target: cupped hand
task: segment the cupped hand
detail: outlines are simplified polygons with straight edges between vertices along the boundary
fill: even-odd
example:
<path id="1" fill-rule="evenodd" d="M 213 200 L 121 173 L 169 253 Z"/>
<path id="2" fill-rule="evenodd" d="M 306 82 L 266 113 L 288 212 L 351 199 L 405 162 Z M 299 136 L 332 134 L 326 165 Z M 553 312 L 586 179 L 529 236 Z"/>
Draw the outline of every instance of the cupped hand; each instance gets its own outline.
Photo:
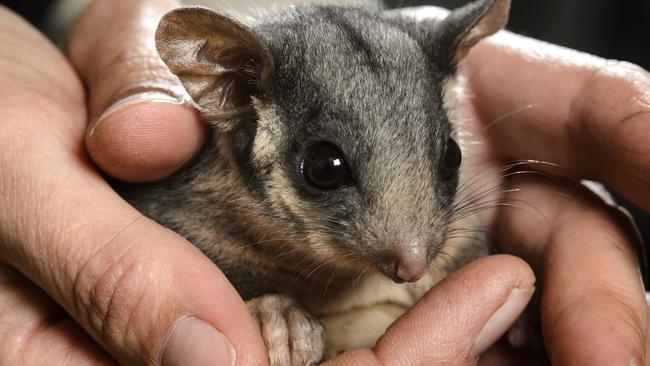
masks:
<path id="1" fill-rule="evenodd" d="M 0 187 L 0 364 L 18 365 L 71 364 L 143 364 L 188 365 L 215 362 L 226 365 L 237 359 L 241 365 L 253 365 L 266 356 L 264 346 L 241 298 L 217 267 L 189 243 L 174 233 L 145 218 L 117 195 L 94 167 L 86 153 L 84 138 L 87 125 L 86 101 L 82 85 L 69 63 L 42 35 L 9 11 L 0 6 Z M 118 145 L 132 140 L 117 140 Z"/>
<path id="2" fill-rule="evenodd" d="M 466 92 L 469 97 L 460 102 L 470 181 L 484 189 L 476 203 L 495 202 L 500 208 L 485 213 L 484 218 L 492 228 L 494 243 L 502 252 L 514 254 L 526 260 L 534 269 L 540 282 L 541 322 L 546 349 L 553 365 L 645 365 L 648 332 L 647 305 L 637 257 L 641 244 L 636 231 L 628 216 L 597 189 L 587 189 L 579 182 L 585 178 L 602 181 L 645 210 L 650 210 L 650 146 L 647 142 L 650 135 L 650 74 L 637 66 L 599 58 L 502 31 L 471 52 L 461 69 L 468 82 Z"/>

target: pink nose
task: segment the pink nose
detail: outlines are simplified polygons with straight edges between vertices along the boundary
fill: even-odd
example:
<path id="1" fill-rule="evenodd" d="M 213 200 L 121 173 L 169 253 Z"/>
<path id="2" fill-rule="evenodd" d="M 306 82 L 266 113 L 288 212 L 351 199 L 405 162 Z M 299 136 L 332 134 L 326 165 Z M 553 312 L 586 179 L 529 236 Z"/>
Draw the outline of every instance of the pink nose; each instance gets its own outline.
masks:
<path id="1" fill-rule="evenodd" d="M 399 256 L 395 263 L 395 282 L 399 283 L 410 282 L 416 282 L 426 273 L 428 266 L 426 255 L 414 256 Z"/>

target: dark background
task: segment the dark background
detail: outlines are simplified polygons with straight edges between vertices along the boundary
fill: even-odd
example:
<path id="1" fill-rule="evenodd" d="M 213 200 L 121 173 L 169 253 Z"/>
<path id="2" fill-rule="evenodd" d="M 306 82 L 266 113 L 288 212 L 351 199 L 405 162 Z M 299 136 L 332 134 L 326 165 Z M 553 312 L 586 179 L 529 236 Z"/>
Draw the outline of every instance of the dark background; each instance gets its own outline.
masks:
<path id="1" fill-rule="evenodd" d="M 508 28 L 518 33 L 587 52 L 608 58 L 629 61 L 640 65 L 650 70 L 650 0 L 513 0 L 511 19 Z M 0 0 L 0 3 L 14 9 L 36 25 L 42 25 L 49 6 L 54 1 L 40 0 Z M 386 0 L 391 7 L 422 5 L 437 5 L 453 8 L 466 4 L 467 0 Z M 626 204 L 633 213 L 641 229 L 643 237 L 650 240 L 650 216 Z"/>

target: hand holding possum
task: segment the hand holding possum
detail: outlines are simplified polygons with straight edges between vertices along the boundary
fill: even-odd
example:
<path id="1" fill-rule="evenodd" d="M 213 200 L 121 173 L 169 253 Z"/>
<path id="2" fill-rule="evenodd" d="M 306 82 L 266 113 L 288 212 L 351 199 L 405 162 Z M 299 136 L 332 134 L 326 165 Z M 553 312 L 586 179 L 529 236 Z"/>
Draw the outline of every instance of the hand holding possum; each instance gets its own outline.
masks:
<path id="1" fill-rule="evenodd" d="M 102 244 L 102 237 L 96 231 L 91 235 L 84 230 L 93 227 L 81 224 L 88 218 L 105 221 L 121 213 L 125 207 L 114 203 L 119 202 L 112 198 L 106 200 L 95 200 L 97 206 L 109 208 L 104 213 L 91 210 L 83 204 L 82 209 L 69 210 L 71 204 L 84 201 L 87 193 L 79 190 L 80 187 L 92 187 L 93 196 L 105 194 L 107 188 L 101 184 L 101 180 L 93 174 L 90 180 L 81 180 L 79 174 L 67 174 L 84 168 L 74 164 L 68 170 L 61 170 L 79 160 L 67 154 L 55 155 L 56 147 L 76 146 L 80 138 L 78 122 L 75 128 L 70 128 L 70 122 L 82 118 L 83 113 L 75 113 L 79 105 L 58 101 L 54 105 L 65 106 L 54 114 L 48 113 L 47 116 L 34 115 L 34 111 L 21 109 L 24 100 L 34 98 L 24 91 L 13 89 L 3 97 L 16 97 L 15 99 L 5 99 L 14 109 L 3 109 L 3 116 L 21 115 L 21 123 L 3 126 L 3 132 L 8 132 L 2 135 L 3 157 L 14 156 L 12 152 L 23 151 L 18 159 L 2 159 L 2 182 L 9 182 L 9 185 L 3 185 L 2 207 L 14 210 L 12 217 L 25 217 L 25 224 L 31 223 L 31 227 L 43 227 L 43 222 L 51 223 L 46 228 L 55 229 L 62 226 L 62 215 L 48 215 L 48 213 L 34 209 L 37 200 L 26 200 L 25 197 L 34 197 L 33 182 L 47 181 L 48 176 L 41 173 L 51 172 L 53 166 L 57 166 L 60 172 L 67 172 L 64 180 L 68 187 L 73 187 L 75 191 L 63 190 L 58 186 L 49 190 L 47 196 L 41 196 L 40 207 L 50 207 L 55 210 L 49 213 L 60 213 L 76 214 L 66 216 L 67 223 L 75 223 L 75 227 L 80 228 L 74 232 L 50 231 L 48 236 L 45 231 L 37 232 L 40 239 L 38 248 L 29 243 L 34 243 L 33 236 L 12 225 L 12 221 L 6 221 L 6 216 L 2 216 L 0 226 L 3 239 L 11 239 L 9 242 L 2 242 L 4 262 L 21 270 L 29 279 L 48 292 L 59 303 L 65 306 L 87 333 L 97 335 L 93 330 L 99 327 L 106 329 L 105 337 L 96 337 L 103 348 L 108 349 L 114 357 L 135 362 L 154 362 L 146 357 L 157 352 L 155 350 L 151 353 L 145 350 L 158 349 L 163 343 L 156 343 L 160 339 L 149 331 L 149 338 L 139 338 L 140 330 L 153 329 L 146 326 L 148 320 L 154 321 L 151 323 L 163 327 L 168 324 L 164 318 L 161 323 L 159 315 L 165 313 L 163 310 L 145 312 L 134 318 L 137 322 L 132 324 L 130 337 L 122 339 L 123 343 L 115 342 L 117 336 L 123 336 L 120 327 L 101 326 L 107 319 L 121 319 L 136 309 L 129 306 L 129 293 L 135 298 L 142 292 L 132 284 L 147 284 L 146 287 L 155 290 L 150 296 L 161 301 L 158 304 L 197 304 L 196 300 L 213 296 L 209 294 L 219 291 L 213 306 L 203 300 L 202 303 L 209 306 L 194 314 L 217 325 L 224 324 L 207 314 L 217 314 L 216 318 L 227 316 L 231 307 L 223 306 L 230 303 L 223 296 L 232 292 L 225 287 L 220 290 L 199 291 L 201 294 L 189 295 L 187 292 L 185 297 L 178 299 L 166 295 L 175 292 L 169 290 L 178 288 L 173 283 L 160 286 L 166 277 L 151 277 L 148 272 L 130 272 L 132 275 L 118 283 L 105 282 L 107 292 L 111 286 L 118 286 L 120 290 L 115 292 L 126 294 L 126 297 L 114 298 L 110 308 L 122 311 L 112 311 L 110 318 L 99 318 L 91 323 L 81 312 L 85 308 L 82 302 L 77 308 L 60 295 L 68 293 L 64 283 L 57 287 L 57 282 L 49 279 L 64 278 L 56 274 L 57 263 L 61 267 L 64 263 L 74 264 L 79 261 L 79 250 L 96 247 L 93 243 Z M 549 307 L 545 308 L 548 324 L 560 324 L 558 336 L 546 342 L 555 360 L 569 359 L 578 360 L 577 363 L 600 364 L 612 364 L 618 356 L 621 360 L 627 355 L 638 355 L 638 349 L 631 349 L 630 346 L 639 344 L 641 341 L 635 330 L 624 325 L 629 313 L 639 317 L 645 312 L 639 310 L 636 301 L 624 300 L 623 304 L 618 300 L 635 298 L 633 286 L 630 286 L 626 296 L 604 296 L 594 298 L 590 293 L 605 294 L 620 290 L 622 284 L 635 284 L 628 276 L 629 270 L 635 270 L 633 261 L 628 261 L 626 253 L 623 257 L 617 248 L 617 242 L 603 241 L 603 236 L 611 239 L 613 233 L 615 238 L 625 239 L 618 235 L 619 230 L 613 221 L 596 213 L 601 211 L 592 205 L 579 204 L 571 208 L 573 218 L 569 221 L 571 224 L 562 226 L 552 225 L 554 222 L 533 224 L 517 221 L 517 218 L 507 217 L 498 219 L 505 228 L 510 221 L 515 230 L 517 227 L 528 229 L 537 228 L 539 231 L 528 231 L 523 233 L 513 230 L 503 235 L 517 235 L 518 242 L 522 244 L 514 249 L 523 254 L 534 263 L 535 268 L 546 269 L 550 280 L 544 284 L 543 290 L 553 301 L 548 303 Z M 542 80 L 560 80 L 569 85 L 581 84 L 586 75 L 591 75 L 590 84 L 593 87 L 567 89 L 563 99 L 566 103 L 581 99 L 584 102 L 576 107 L 578 114 L 584 116 L 584 132 L 596 133 L 598 136 L 628 141 L 639 135 L 634 132 L 624 133 L 622 135 L 600 132 L 609 125 L 606 123 L 624 119 L 628 115 L 633 123 L 626 124 L 629 128 L 640 127 L 643 114 L 633 115 L 643 110 L 643 80 L 648 80 L 644 73 L 626 65 L 610 65 L 611 68 L 604 71 L 623 70 L 623 73 L 603 72 L 593 74 L 591 68 L 601 62 L 591 57 L 590 62 L 580 59 L 575 64 L 566 56 L 568 51 L 539 44 L 533 40 L 518 39 L 513 52 L 511 45 L 504 45 L 502 42 L 481 45 L 478 53 L 470 54 L 469 65 L 488 54 L 500 61 L 486 64 L 484 62 L 475 62 L 476 69 L 479 66 L 491 68 L 490 73 L 478 73 L 472 87 L 478 96 L 477 101 L 485 103 L 478 104 L 487 117 L 483 121 L 486 124 L 496 117 L 512 110 L 514 106 L 520 107 L 517 98 L 527 100 L 534 95 L 542 103 L 554 107 L 540 111 L 551 114 L 543 116 L 547 121 L 565 121 L 554 113 L 564 109 L 556 103 L 543 103 L 550 96 L 533 89 L 519 77 L 531 74 L 522 70 L 530 70 L 525 68 L 535 67 L 535 76 Z M 111 256 L 110 252 L 97 253 L 108 261 L 103 264 L 99 260 L 86 267 L 87 279 L 99 278 L 91 273 L 107 273 L 106 268 L 120 268 L 120 266 L 111 266 L 109 263 L 127 263 L 121 260 L 140 258 L 140 264 L 153 262 L 154 265 L 164 258 L 168 262 L 182 265 L 184 272 L 196 268 L 198 263 L 202 263 L 198 258 L 183 262 L 182 258 L 188 258 L 186 255 L 172 256 L 171 254 L 180 254 L 176 250 L 168 251 L 176 246 L 184 247 L 173 236 L 159 235 L 165 232 L 148 225 L 152 230 L 143 230 L 142 227 L 136 227 L 137 231 L 119 235 L 112 243 L 127 243 L 137 241 L 140 247 L 148 242 L 160 248 L 161 242 L 169 244 L 164 251 L 137 251 L 138 246 L 129 246 L 128 256 Z M 646 190 L 635 189 L 635 184 L 642 184 L 644 177 L 636 178 L 638 172 L 649 171 L 643 162 L 635 159 L 625 159 L 632 156 L 648 156 L 645 145 L 639 144 L 634 147 L 639 150 L 633 154 L 628 149 L 603 150 L 616 145 L 600 144 L 592 137 L 584 141 L 593 143 L 597 148 L 595 151 L 613 161 L 621 160 L 630 162 L 617 167 L 623 170 L 614 177 L 607 168 L 613 165 L 603 164 L 595 167 L 593 164 L 572 165 L 571 162 L 561 161 L 571 168 L 575 167 L 574 173 L 579 177 L 598 175 L 625 193 L 638 197 L 633 197 L 640 206 L 649 203 L 648 197 L 642 196 Z M 64 90 L 57 84 L 66 74 L 64 66 L 61 72 L 62 62 L 44 65 L 35 62 L 37 60 L 52 60 L 52 51 L 42 40 L 34 39 L 33 31 L 16 33 L 24 34 L 25 45 L 41 45 L 43 57 L 27 57 L 41 55 L 42 53 L 22 53 L 14 47 L 0 47 L 5 53 L 10 49 L 13 57 L 24 54 L 26 63 L 33 64 L 38 68 L 55 72 L 46 77 L 42 75 L 32 78 L 33 90 L 44 90 L 39 96 L 51 96 L 53 90 L 62 90 L 62 95 L 81 95 L 73 76 L 69 77 Z M 548 149 L 534 149 L 520 144 L 521 136 L 508 134 L 517 132 L 530 137 L 531 132 L 525 129 L 536 127 L 538 114 L 524 113 L 524 118 L 499 131 L 499 140 L 505 143 L 493 146 L 512 149 L 507 155 L 514 158 L 544 157 Z M 37 338 L 31 338 L 27 344 L 31 346 L 22 348 L 29 350 L 44 344 L 38 344 L 46 340 L 53 340 L 52 344 L 61 345 L 61 342 L 70 339 L 67 335 L 74 334 L 87 341 L 74 343 L 71 349 L 77 351 L 72 354 L 83 360 L 95 359 L 107 356 L 89 341 L 82 330 L 72 327 L 72 331 L 62 332 L 61 328 L 41 328 L 33 329 L 42 335 Z M 464 284 L 482 284 L 475 280 L 492 276 L 497 268 L 517 269 L 517 262 L 499 262 L 482 267 L 487 270 L 483 272 L 462 272 L 448 290 L 456 293 L 467 287 Z M 558 202 L 551 193 L 556 188 L 535 184 L 532 201 L 549 210 L 565 206 L 566 202 Z M 34 135 L 26 136 L 21 131 L 28 131 L 31 122 L 37 123 L 34 129 L 47 125 L 62 131 L 74 132 L 63 144 L 51 140 L 54 134 L 40 136 L 38 141 L 33 140 Z M 116 141 L 115 137 L 121 138 L 116 140 L 127 145 L 137 138 L 141 130 L 103 128 L 95 138 Z M 600 243 L 601 249 L 598 253 L 607 259 L 607 265 L 601 265 L 600 257 L 584 256 L 585 251 L 571 239 L 576 232 L 584 236 L 585 229 L 592 243 Z M 591 273 L 608 273 L 596 282 L 591 282 L 589 278 L 572 278 L 570 282 L 576 286 L 567 289 L 557 284 L 573 268 L 580 267 Z M 220 329 L 226 333 L 238 352 L 239 362 L 246 362 L 246 345 L 254 344 L 252 335 L 251 338 L 242 338 L 243 333 Z M 139 112 L 151 105 L 145 102 L 139 105 L 132 105 L 129 114 L 113 115 L 116 118 L 104 120 L 112 125 L 126 117 L 136 118 Z M 423 337 L 427 329 L 423 329 L 420 337 L 412 332 L 413 338 L 404 337 L 404 342 L 398 347 L 415 348 L 429 337 Z M 568 341 L 577 337 L 580 339 L 590 339 L 592 344 L 606 344 L 606 346 L 596 347 L 597 351 L 590 354 L 583 347 Z M 209 278 L 213 272 L 210 267 L 199 266 L 196 278 L 187 278 L 186 285 L 203 283 L 201 280 L 206 273 Z M 436 329 L 434 325 L 442 325 L 445 328 L 446 322 L 419 322 L 428 311 L 420 312 L 416 318 L 404 318 L 425 328 Z M 97 53 L 106 55 L 106 60 L 115 60 L 114 53 L 119 47 L 101 48 L 102 42 L 91 42 L 86 47 L 100 47 Z M 3 72 L 14 69 L 2 69 L 4 77 L 12 77 L 20 83 L 10 83 L 4 85 L 20 86 L 26 84 L 28 74 Z M 564 136 L 561 131 L 552 129 L 550 127 L 561 128 L 561 124 L 550 124 L 549 129 L 533 135 L 540 138 Z M 383 354 L 376 357 L 386 357 L 395 352 L 395 338 L 390 339 L 381 347 Z M 569 255 L 559 255 L 557 248 L 570 241 L 571 247 L 578 247 L 576 250 L 582 255 L 574 255 L 572 251 Z M 472 297 L 490 295 L 479 288 L 468 293 L 468 299 L 459 299 L 458 306 L 469 303 Z M 495 286 L 500 286 L 506 294 L 509 286 L 523 285 L 525 282 L 501 282 L 492 277 Z M 86 37 L 109 37 L 117 33 L 110 31 L 110 27 L 102 28 L 109 30 L 101 34 L 94 32 L 79 32 Z M 18 308 L 27 309 L 34 299 L 20 295 L 17 299 Z M 603 104 L 603 101 L 613 101 L 611 90 L 620 90 L 622 92 L 613 98 L 623 98 L 613 105 L 615 109 Z M 25 173 L 12 177 L 13 172 L 25 171 L 25 166 L 31 166 L 29 183 L 25 184 Z M 501 89 L 504 93 L 484 93 L 491 85 L 508 85 Z M 48 146 L 54 149 L 45 160 L 42 155 L 31 154 Z M 0 22 L 4 25 L 25 31 L 26 26 L 15 22 Z M 81 63 L 76 63 L 86 78 L 92 78 L 92 73 L 84 72 L 88 68 Z M 608 321 L 604 324 L 598 309 L 608 309 Z M 15 349 L 0 352 L 3 358 L 16 356 Z M 17 318 L 11 321 L 33 325 L 38 320 L 27 321 L 26 318 Z M 22 289 L 31 289 L 26 283 L 16 286 L 16 294 L 22 294 Z M 120 150 L 106 150 L 97 154 L 119 155 Z M 449 298 L 449 295 L 427 298 L 423 304 L 431 304 L 435 298 Z M 25 141 L 39 146 L 39 149 L 25 149 Z M 580 324 L 594 324 L 598 328 L 581 329 Z M 3 321 L 3 334 L 14 332 L 6 327 L 8 323 Z M 127 77 L 121 80 L 127 88 L 133 80 Z M 38 266 L 43 260 L 56 260 L 47 266 Z M 547 256 L 542 259 L 533 255 L 547 250 Z M 157 141 L 164 141 L 164 136 L 159 135 L 149 138 Z M 102 292 L 93 292 L 96 300 L 102 300 Z M 256 355 L 255 347 L 248 354 L 253 360 Z M 444 310 L 444 306 L 435 306 L 427 310 Z M 214 277 L 210 281 L 212 288 L 219 283 Z M 3 303 L 6 303 L 8 291 L 2 292 Z M 554 227 L 553 232 L 544 233 L 546 226 Z M 184 107 L 170 104 L 169 111 Z M 11 162 L 21 162 L 21 168 L 17 169 Z M 617 329 L 613 343 L 610 330 Z M 356 354 L 357 357 L 369 356 L 370 352 Z M 190 125 L 200 135 L 198 124 Z M 3 338 L 3 348 L 9 345 L 5 341 L 12 338 Z M 35 315 L 49 307 L 39 307 Z M 62 243 L 72 243 L 72 247 L 65 248 Z M 450 319 L 439 313 L 439 320 Z M 101 13 L 104 20 L 111 11 Z M 75 266 L 66 266 L 66 271 L 74 270 Z M 17 194 L 6 196 L 7 189 Z M 567 154 L 560 158 L 565 159 L 576 154 Z M 547 243 L 541 249 L 534 244 Z M 557 316 L 562 313 L 562 320 L 556 322 Z M 20 314 L 3 312 L 3 316 Z M 91 99 L 99 94 L 91 91 Z M 83 287 L 79 289 L 79 295 L 84 295 Z M 85 18 L 93 19 L 92 11 Z M 579 71 L 568 75 L 561 72 Z M 497 300 L 503 295 L 492 294 Z M 179 161 L 183 161 L 187 156 L 179 156 Z M 44 250 L 51 254 L 47 256 L 42 255 Z M 7 140 L 6 137 L 13 136 L 15 140 Z M 101 84 L 92 86 L 95 91 Z M 607 356 L 615 359 L 609 363 Z M 561 146 L 570 147 L 571 145 L 562 143 Z M 508 73 L 499 72 L 500 70 L 509 70 Z M 487 311 L 492 312 L 495 308 L 490 307 Z M 129 6 L 140 6 L 130 2 Z M 557 87 L 550 89 L 558 93 Z M 575 216 L 583 212 L 586 216 Z M 498 306 L 499 300 L 491 304 Z M 66 123 L 55 124 L 57 120 Z M 145 268 L 152 269 L 151 263 Z M 556 65 L 564 65 L 559 70 Z M 23 117 L 31 117 L 27 122 Z M 182 151 L 174 150 L 177 153 L 184 154 Z M 4 12 L 3 20 L 8 19 Z M 446 328 L 452 329 L 452 325 L 447 325 Z M 186 120 L 191 120 L 191 113 Z M 512 242 L 504 239 L 503 243 Z M 539 248 L 531 251 L 528 248 Z M 95 304 L 101 304 L 101 301 L 96 301 Z M 473 313 L 470 311 L 465 312 L 469 315 Z M 47 346 L 38 349 L 49 349 Z M 45 357 L 43 354 L 33 355 Z M 133 157 L 127 156 L 123 158 L 128 159 Z M 66 200 L 63 204 L 59 199 Z M 20 142 L 20 145 L 10 141 Z M 411 312 L 416 315 L 416 309 Z M 45 163 L 47 166 L 37 165 Z M 571 344 L 571 348 L 565 346 Z"/>
<path id="2" fill-rule="evenodd" d="M 0 9 L 0 23 L 13 37 L 0 39 L 0 79 L 7 88 L 0 91 L 5 104 L 1 111 L 0 198 L 0 256 L 4 265 L 0 269 L 0 364 L 37 365 L 66 363 L 77 364 L 184 364 L 227 363 L 233 345 L 238 365 L 260 365 L 267 358 L 264 348 L 244 305 L 213 264 L 181 238 L 143 218 L 117 197 L 93 168 L 80 146 L 86 123 L 83 89 L 67 62 L 40 34 L 10 12 Z M 418 345 L 424 339 L 467 343 L 466 353 L 488 319 L 515 288 L 530 289 L 534 280 L 525 263 L 513 258 L 503 257 L 477 263 L 447 281 L 423 301 L 416 319 L 406 318 L 377 349 L 377 355 L 366 350 L 338 360 L 343 364 L 368 361 L 373 357 L 389 362 L 410 353 L 391 353 L 394 348 L 408 349 Z M 461 358 L 456 347 L 435 353 L 447 359 Z M 477 326 L 450 334 L 447 330 L 460 321 Z M 432 356 L 428 353 L 414 356 L 414 363 Z M 435 305 L 437 299 L 448 302 L 452 308 Z M 488 333 L 479 345 L 486 346 L 491 339 Z M 434 339 L 431 330 L 441 330 Z M 124 6 L 138 6 L 129 0 Z M 49 133 L 35 132 L 45 128 Z"/>

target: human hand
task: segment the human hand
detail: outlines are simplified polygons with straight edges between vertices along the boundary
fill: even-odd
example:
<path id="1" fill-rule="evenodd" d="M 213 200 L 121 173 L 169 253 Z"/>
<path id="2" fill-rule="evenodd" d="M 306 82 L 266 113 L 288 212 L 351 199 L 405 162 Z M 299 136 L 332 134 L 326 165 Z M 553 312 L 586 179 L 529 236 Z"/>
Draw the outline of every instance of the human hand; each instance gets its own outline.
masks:
<path id="1" fill-rule="evenodd" d="M 87 121 L 86 100 L 81 83 L 64 57 L 41 35 L 6 9 L 0 8 L 0 209 L 0 364 L 20 365 L 67 364 L 114 364 L 116 360 L 124 364 L 203 364 L 215 361 L 229 365 L 235 351 L 239 364 L 254 365 L 266 355 L 264 346 L 241 298 L 219 270 L 193 246 L 174 233 L 145 218 L 117 195 L 89 161 L 84 144 Z"/>
<path id="2" fill-rule="evenodd" d="M 501 251 L 519 256 L 531 264 L 540 280 L 542 326 L 545 346 L 552 364 L 622 365 L 645 365 L 648 333 L 647 304 L 636 257 L 636 249 L 641 247 L 636 231 L 619 208 L 598 198 L 578 183 L 582 179 L 599 180 L 613 188 L 642 209 L 650 212 L 650 193 L 649 189 L 650 151 L 646 141 L 650 131 L 646 126 L 650 120 L 650 76 L 647 71 L 630 64 L 602 59 L 506 32 L 502 32 L 478 46 L 467 59 L 461 70 L 469 81 L 466 92 L 473 97 L 464 99 L 460 107 L 468 144 L 467 154 L 471 175 L 481 171 L 479 180 L 489 188 L 502 187 L 483 198 L 486 202 L 494 200 L 524 209 L 501 208 L 485 215 L 486 222 L 492 226 L 494 241 Z M 511 161 L 532 161 L 519 170 L 535 170 L 548 176 L 519 174 L 501 169 Z"/>
<path id="3" fill-rule="evenodd" d="M 642 247 L 636 230 L 627 215 L 602 192 L 593 192 L 580 184 L 582 178 L 602 181 L 645 210 L 650 210 L 647 172 L 649 154 L 643 125 L 650 117 L 650 77 L 646 71 L 634 65 L 599 58 L 506 32 L 502 32 L 474 48 L 459 69 L 467 82 L 463 87 L 465 95 L 458 102 L 460 140 L 464 151 L 465 188 L 460 194 L 470 203 L 463 209 L 479 212 L 498 250 L 522 257 L 532 266 L 541 281 L 541 321 L 546 349 L 553 364 L 624 365 L 645 364 L 648 333 L 647 304 L 635 254 Z M 422 19 L 443 17 L 445 11 L 434 6 L 400 10 Z"/>
<path id="4" fill-rule="evenodd" d="M 238 365 L 258 365 L 264 363 L 267 356 L 257 330 L 240 298 L 218 269 L 185 240 L 143 217 L 116 195 L 89 161 L 83 142 L 87 124 L 84 95 L 80 82 L 62 55 L 28 24 L 0 6 L 0 30 L 11 37 L 0 37 L 0 101 L 0 147 L 0 319 L 0 364 L 70 364 L 229 364 L 235 358 Z M 336 364 L 354 364 L 458 360 L 468 364 L 504 332 L 528 302 L 535 282 L 531 271 L 521 260 L 503 256 L 481 260 L 447 279 L 389 331 L 375 350 L 361 350 L 332 361 Z M 111 38 L 111 27 L 103 27 L 99 20 L 107 16 L 122 31 L 139 19 L 112 18 L 110 12 L 95 14 L 97 21 L 89 23 Z M 109 44 L 96 52 L 118 63 L 126 58 L 119 57 L 119 44 Z M 113 75 L 117 91 L 127 88 L 141 69 L 135 68 L 135 74 Z M 146 18 L 163 9 L 150 2 L 140 9 Z M 184 113 L 185 106 L 171 103 L 167 114 Z M 144 169 L 143 179 L 154 179 L 160 171 Z M 143 113 L 160 105 L 134 104 Z M 81 72 L 87 80 L 92 80 L 98 69 Z M 102 93 L 89 83 L 91 99 Z M 119 115 L 103 122 L 119 124 Z M 152 138 L 154 142 L 164 141 L 166 135 Z M 182 148 L 171 155 L 183 155 Z M 142 63 L 150 72 L 152 64 Z M 202 136 L 200 126 L 195 135 Z M 105 58 L 93 59 L 100 64 Z"/>
<path id="5" fill-rule="evenodd" d="M 597 82 L 593 91 L 580 86 L 593 74 L 596 80 L 605 76 L 598 69 L 607 61 L 548 46 L 529 39 L 514 36 L 518 41 L 511 45 L 512 40 L 487 42 L 472 53 L 464 67 L 470 81 L 469 91 L 477 96 L 464 110 L 470 121 L 479 122 L 464 126 L 466 132 L 473 133 L 478 143 L 467 153 L 469 172 L 483 171 L 480 183 L 490 187 L 513 186 L 522 190 L 517 194 L 484 196 L 484 201 L 522 199 L 541 214 L 521 216 L 510 210 L 494 210 L 485 214 L 485 220 L 492 227 L 500 249 L 512 252 L 526 258 L 543 277 L 543 319 L 547 348 L 554 362 L 608 364 L 633 358 L 643 360 L 642 347 L 646 332 L 645 305 L 631 242 L 635 240 L 616 214 L 604 215 L 607 208 L 575 183 L 532 180 L 504 180 L 500 169 L 512 159 L 532 159 L 561 164 L 563 171 L 554 170 L 550 173 L 576 179 L 599 176 L 587 173 L 586 168 L 595 166 L 584 159 L 578 163 L 566 164 L 553 153 L 564 157 L 608 153 L 590 146 L 605 146 L 603 140 L 611 137 L 602 130 L 588 129 L 577 152 L 567 153 L 574 145 L 576 135 L 559 133 L 563 128 L 576 126 L 565 122 L 577 120 L 601 121 L 603 117 L 583 116 L 577 119 L 570 117 L 569 109 L 592 94 L 602 94 L 613 87 L 625 90 L 634 87 L 635 79 L 629 75 L 619 75 L 608 82 Z M 141 167 L 155 167 L 162 150 L 172 143 L 166 131 L 165 112 L 157 116 L 165 122 L 152 133 L 148 128 L 133 128 L 129 116 L 141 116 L 135 110 L 145 109 L 148 105 L 142 102 L 120 115 L 115 111 L 112 122 L 107 116 L 88 140 L 89 150 L 99 165 L 109 172 L 123 179 L 137 181 L 150 179 Z M 152 177 L 157 178 L 170 173 L 200 147 L 201 133 L 196 123 L 177 124 L 173 128 L 197 129 L 187 134 L 200 137 L 189 139 L 185 152 L 170 152 L 172 163 Z M 642 170 L 633 168 L 625 175 L 610 174 L 618 183 L 615 188 L 636 192 L 643 187 Z M 149 150 L 139 151 L 142 160 L 131 169 L 114 170 L 133 160 L 130 152 L 139 145 L 155 147 Z M 604 108 L 603 113 L 631 107 L 634 97 L 618 100 L 615 108 Z M 101 33 L 81 32 L 88 35 L 90 45 L 101 45 Z M 603 108 L 603 104 L 592 100 L 581 107 Z M 512 85 L 501 93 L 494 93 L 494 85 Z M 83 62 L 76 61 L 77 67 L 88 80 Z M 618 138 L 623 141 L 630 137 L 629 132 L 621 131 Z M 504 122 L 516 117 L 520 128 Z M 135 61 L 131 70 L 138 80 L 138 67 Z M 648 209 L 647 200 L 636 200 L 637 204 Z M 167 93 L 175 96 L 174 87 L 170 82 Z M 536 145 L 529 136 L 544 138 Z M 531 89 L 530 85 L 546 85 L 545 89 Z M 586 341 L 575 346 L 575 336 Z M 152 144 L 140 143 L 138 139 L 150 139 Z M 623 70 L 628 66 L 618 65 L 612 70 Z M 576 278 L 576 272 L 591 275 Z M 90 54 L 102 55 L 101 48 Z M 527 78 L 534 78 L 537 83 L 527 82 Z M 126 76 L 121 82 L 129 86 Z M 539 110 L 539 103 L 548 107 Z M 630 154 L 627 160 L 637 158 Z M 489 77 L 502 77 L 494 81 Z M 544 164 L 536 164 L 538 170 Z"/>

